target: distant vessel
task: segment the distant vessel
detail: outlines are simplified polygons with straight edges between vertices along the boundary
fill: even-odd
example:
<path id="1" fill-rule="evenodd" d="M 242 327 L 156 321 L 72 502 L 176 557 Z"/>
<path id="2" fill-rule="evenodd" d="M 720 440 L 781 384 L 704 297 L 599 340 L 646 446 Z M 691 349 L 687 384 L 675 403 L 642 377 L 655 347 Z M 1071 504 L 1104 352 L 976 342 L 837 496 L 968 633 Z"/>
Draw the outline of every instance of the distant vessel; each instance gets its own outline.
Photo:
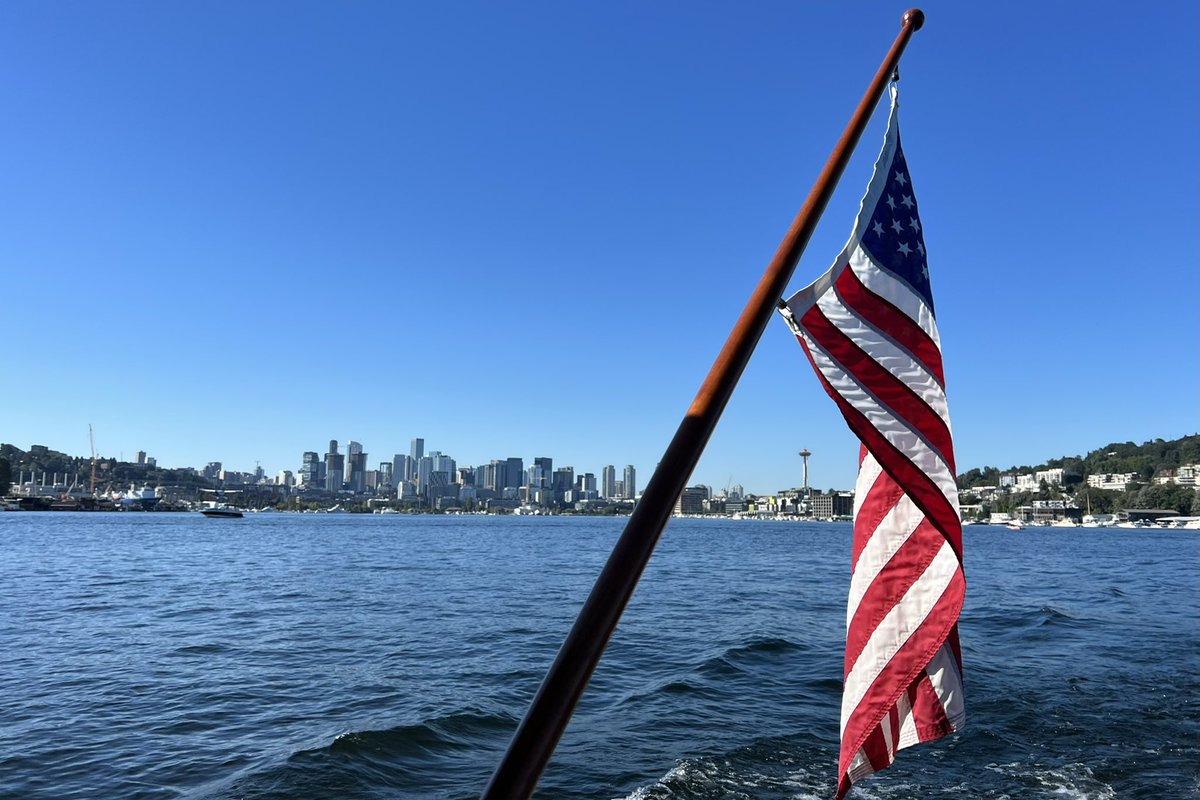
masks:
<path id="1" fill-rule="evenodd" d="M 162 499 L 156 494 L 156 490 L 147 486 L 137 489 L 131 484 L 130 489 L 119 498 L 120 507 L 124 510 L 150 510 Z"/>
<path id="2" fill-rule="evenodd" d="M 200 513 L 206 517 L 227 518 L 243 518 L 243 511 L 218 503 L 215 503 L 200 510 Z"/>

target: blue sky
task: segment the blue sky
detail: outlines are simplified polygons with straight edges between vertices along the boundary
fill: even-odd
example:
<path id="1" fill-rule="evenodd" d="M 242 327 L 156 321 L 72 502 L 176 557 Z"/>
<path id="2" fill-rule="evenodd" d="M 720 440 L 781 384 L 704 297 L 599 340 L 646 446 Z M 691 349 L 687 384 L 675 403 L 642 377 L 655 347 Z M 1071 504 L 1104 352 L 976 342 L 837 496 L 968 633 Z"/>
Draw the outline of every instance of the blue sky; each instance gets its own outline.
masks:
<path id="1" fill-rule="evenodd" d="M 100 454 L 130 458 L 140 448 L 170 467 L 220 460 L 233 469 L 298 469 L 302 450 L 324 451 L 329 439 L 362 441 L 373 466 L 419 437 L 464 465 L 547 455 L 582 472 L 632 463 L 644 484 L 896 32 L 904 6 L 881 3 L 125 3 L 18 2 L 0 6 L 0 269 L 6 346 L 0 440 L 86 454 L 91 422 Z M 901 126 L 929 247 L 959 467 L 1034 463 L 1110 443 L 1196 433 L 1198 426 L 1198 12 L 1193 3 L 925 3 L 927 20 L 902 61 Z M 781 320 L 772 321 L 692 480 L 768 492 L 799 483 L 800 448 L 810 448 L 813 484 L 851 487 L 858 448 Z M 793 291 L 823 272 L 846 239 L 882 137 L 885 110 L 879 109 L 791 282 Z"/>

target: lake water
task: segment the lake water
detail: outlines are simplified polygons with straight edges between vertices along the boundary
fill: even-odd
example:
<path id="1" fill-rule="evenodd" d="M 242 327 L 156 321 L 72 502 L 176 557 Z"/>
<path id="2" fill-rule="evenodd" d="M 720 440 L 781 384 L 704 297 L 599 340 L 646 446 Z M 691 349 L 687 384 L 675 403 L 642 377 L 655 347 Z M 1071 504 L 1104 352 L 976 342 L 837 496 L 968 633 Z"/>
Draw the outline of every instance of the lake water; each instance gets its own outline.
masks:
<path id="1" fill-rule="evenodd" d="M 208 520 L 197 514 L 6 513 L 0 524 L 0 798 L 474 798 L 481 793 L 624 524 L 620 519 L 257 514 L 241 520 Z M 961 626 L 969 719 L 963 734 L 903 751 L 893 767 L 859 785 L 855 798 L 1200 798 L 1200 537 L 1189 531 L 967 527 L 968 596 Z M 835 786 L 844 607 L 848 579 L 850 525 L 673 519 L 537 790 L 538 798 L 829 798 Z"/>

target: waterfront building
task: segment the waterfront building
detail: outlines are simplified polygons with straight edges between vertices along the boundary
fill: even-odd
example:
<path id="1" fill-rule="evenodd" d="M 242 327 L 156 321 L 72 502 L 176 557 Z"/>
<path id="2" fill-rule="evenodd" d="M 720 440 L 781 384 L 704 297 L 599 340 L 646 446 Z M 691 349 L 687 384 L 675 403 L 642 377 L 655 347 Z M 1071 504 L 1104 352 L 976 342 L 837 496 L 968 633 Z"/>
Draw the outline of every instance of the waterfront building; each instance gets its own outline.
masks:
<path id="1" fill-rule="evenodd" d="M 853 515 L 854 495 L 851 491 L 827 494 L 815 493 L 809 498 L 812 516 L 821 519 L 833 519 L 841 517 L 849 517 Z"/>
<path id="2" fill-rule="evenodd" d="M 636 474 L 633 465 L 626 465 L 624 469 L 624 475 L 623 479 L 624 489 L 624 497 L 627 499 L 636 499 Z"/>
<path id="3" fill-rule="evenodd" d="M 694 515 L 704 513 L 706 502 L 709 498 L 709 490 L 704 485 L 684 488 L 675 504 L 674 513 L 678 515 Z"/>

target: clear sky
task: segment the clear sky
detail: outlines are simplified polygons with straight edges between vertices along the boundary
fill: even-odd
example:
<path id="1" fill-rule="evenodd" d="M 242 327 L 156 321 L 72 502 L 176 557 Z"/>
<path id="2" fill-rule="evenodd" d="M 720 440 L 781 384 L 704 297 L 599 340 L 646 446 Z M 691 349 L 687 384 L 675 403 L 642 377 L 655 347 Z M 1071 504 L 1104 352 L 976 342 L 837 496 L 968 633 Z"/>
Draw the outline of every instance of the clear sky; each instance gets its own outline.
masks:
<path id="1" fill-rule="evenodd" d="M 905 5 L 876 2 L 318 3 L 290 2 L 11 2 L 0 5 L 0 274 L 4 338 L 0 440 L 87 455 L 89 422 L 101 455 L 131 459 L 140 448 L 165 465 L 298 470 L 302 452 L 353 439 L 364 444 L 372 468 L 416 438 L 470 466 L 495 458 L 548 456 L 581 472 L 633 463 L 643 486 L 896 33 Z M 1034 463 L 1119 441 L 1177 437 L 1200 429 L 1198 230 L 1198 5 L 1194 2 L 937 2 L 902 62 L 901 129 L 924 224 L 942 337 L 959 468 Z M 809 447 L 814 485 L 851 487 L 858 448 L 780 318 L 772 321 L 692 480 L 766 493 L 800 483 L 799 449 Z M 823 272 L 845 241 L 881 141 L 886 109 L 880 108 L 795 274 L 792 291 Z"/>

